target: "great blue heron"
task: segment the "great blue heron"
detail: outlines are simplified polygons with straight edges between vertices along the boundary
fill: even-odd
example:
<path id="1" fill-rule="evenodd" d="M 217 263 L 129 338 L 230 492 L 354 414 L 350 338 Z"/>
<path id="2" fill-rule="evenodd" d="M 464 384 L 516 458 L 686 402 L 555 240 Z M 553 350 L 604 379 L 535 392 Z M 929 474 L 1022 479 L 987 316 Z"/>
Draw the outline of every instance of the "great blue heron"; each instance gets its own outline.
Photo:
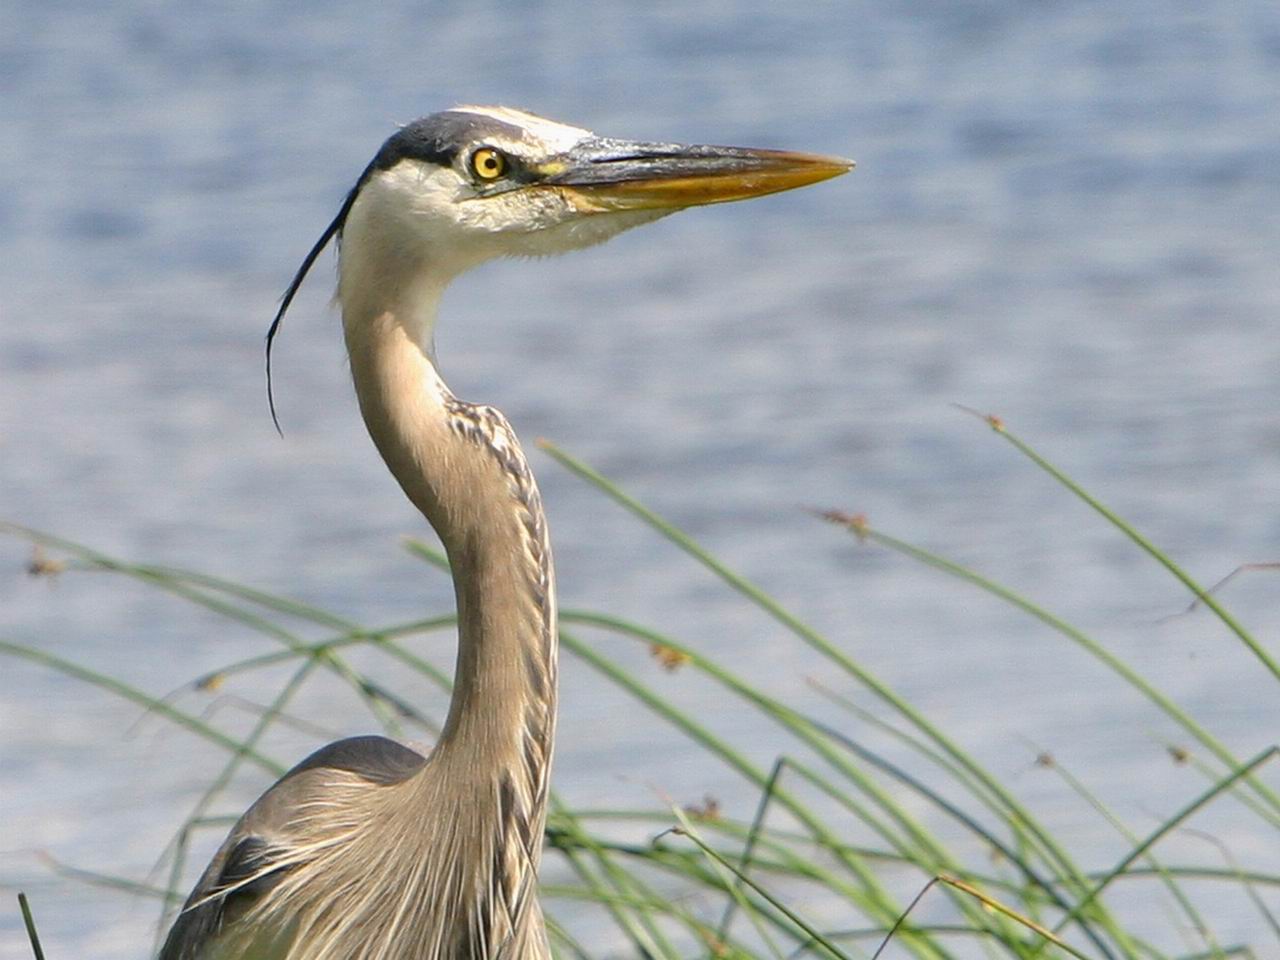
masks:
<path id="1" fill-rule="evenodd" d="M 555 725 L 557 677 L 556 604 L 551 550 L 537 486 L 511 427 L 499 411 L 455 399 L 436 369 L 431 344 L 439 298 L 451 278 L 498 255 L 549 255 L 593 244 L 684 207 L 748 198 L 821 181 L 847 171 L 853 164 L 838 158 L 777 151 L 617 140 L 511 109 L 466 107 L 435 114 L 406 125 L 384 143 L 297 272 L 272 326 L 272 335 L 311 265 L 331 238 L 340 240 L 338 296 L 358 403 L 371 437 L 404 492 L 437 532 L 452 565 L 458 617 L 458 648 L 454 690 L 443 732 L 428 756 L 377 735 L 341 740 L 310 755 L 262 795 L 235 825 L 198 882 L 167 937 L 160 960 L 537 960 L 550 955 L 536 889 Z"/>

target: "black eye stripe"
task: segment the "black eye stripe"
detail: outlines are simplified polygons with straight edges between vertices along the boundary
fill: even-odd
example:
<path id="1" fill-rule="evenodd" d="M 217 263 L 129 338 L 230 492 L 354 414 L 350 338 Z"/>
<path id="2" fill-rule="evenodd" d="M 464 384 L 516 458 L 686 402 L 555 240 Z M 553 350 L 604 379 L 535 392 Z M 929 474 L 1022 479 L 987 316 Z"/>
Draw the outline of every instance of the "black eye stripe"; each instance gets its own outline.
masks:
<path id="1" fill-rule="evenodd" d="M 469 144 L 485 145 L 485 138 L 495 136 L 500 139 L 519 141 L 525 132 L 519 127 L 481 114 L 473 114 L 462 111 L 445 111 L 419 119 L 400 129 L 385 142 L 370 166 L 370 170 L 389 170 L 404 158 L 446 166 L 453 164 Z"/>

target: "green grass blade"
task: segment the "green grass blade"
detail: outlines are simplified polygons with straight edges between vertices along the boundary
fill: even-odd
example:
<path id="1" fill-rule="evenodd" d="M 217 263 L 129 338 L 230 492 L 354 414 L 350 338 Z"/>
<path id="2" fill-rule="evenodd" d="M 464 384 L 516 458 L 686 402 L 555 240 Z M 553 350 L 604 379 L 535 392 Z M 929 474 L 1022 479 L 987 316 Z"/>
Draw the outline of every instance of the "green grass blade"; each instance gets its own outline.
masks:
<path id="1" fill-rule="evenodd" d="M 44 960 L 44 955 L 32 912 L 25 892 L 19 892 L 17 897 L 21 913 L 35 960 Z"/>
<path id="2" fill-rule="evenodd" d="M 26 660 L 43 665 L 87 684 L 98 687 L 144 708 L 150 713 L 157 715 L 233 753 L 240 749 L 240 742 L 164 701 L 153 697 L 124 682 L 52 654 L 21 644 L 0 639 L 0 654 Z M 247 751 L 244 758 L 276 777 L 285 771 L 281 765 L 254 751 Z"/>
<path id="3" fill-rule="evenodd" d="M 833 944 L 821 933 L 769 892 L 749 877 L 736 870 L 734 866 L 701 838 L 688 819 L 677 807 L 672 809 L 680 824 L 679 829 L 673 828 L 677 833 L 690 839 L 709 859 L 736 876 L 739 880 L 786 917 L 797 929 L 805 934 L 809 941 L 823 948 L 826 953 L 835 960 L 850 960 L 845 953 Z"/>
<path id="4" fill-rule="evenodd" d="M 1175 877 L 1156 857 L 1149 852 L 1142 856 L 1186 917 L 1192 929 L 1204 939 L 1206 948 L 1216 957 L 1222 957 L 1222 948 L 1214 936 L 1211 929 L 1182 888 Z M 1140 844 L 1140 840 L 1083 782 L 1055 760 L 1050 767 L 1065 783 L 1123 837 L 1132 845 Z"/>
<path id="5" fill-rule="evenodd" d="M 319 657 L 329 650 L 365 645 L 377 648 L 388 648 L 391 641 L 454 627 L 458 621 L 455 614 L 449 614 L 396 624 L 376 629 L 363 629 L 347 630 L 321 640 L 307 643 L 295 648 L 277 650 L 236 661 L 211 671 L 196 681 L 197 687 L 219 682 L 233 675 L 280 664 L 302 657 Z M 400 648 L 391 648 L 391 655 L 404 660 L 412 668 L 427 675 L 439 685 L 448 685 L 448 677 L 428 662 L 413 658 Z"/>
<path id="6" fill-rule="evenodd" d="M 1073 479 L 1018 436 L 1010 432 L 999 417 L 982 415 L 966 408 L 961 408 L 980 417 L 999 435 L 1005 439 L 1019 452 L 1101 516 L 1162 566 L 1185 586 L 1197 600 L 1213 611 L 1221 621 L 1253 654 L 1275 679 L 1280 680 L 1280 666 L 1257 641 L 1217 600 L 1211 593 L 1191 577 L 1164 552 L 1157 547 L 1130 524 L 1078 484 Z"/>
<path id="7" fill-rule="evenodd" d="M 1127 682 L 1230 769 L 1239 768 L 1240 762 L 1223 743 L 1210 733 L 1175 702 L 1156 688 L 1126 663 L 1078 628 L 1018 593 L 960 564 L 870 527 L 865 518 L 836 511 L 822 513 L 823 518 L 846 527 L 857 538 L 883 546 L 976 587 L 1026 613 L 1087 651 Z M 1264 785 L 1250 779 L 1249 785 L 1274 808 L 1280 812 L 1280 797 Z"/>
<path id="8" fill-rule="evenodd" d="M 745 875 L 750 872 L 755 851 L 781 773 L 786 763 L 786 758 L 779 757 L 775 761 L 762 788 L 761 795 L 739 858 L 736 865 L 738 871 Z M 735 896 L 731 898 L 717 927 L 717 934 L 723 938 L 727 936 L 735 911 L 740 906 L 740 897 L 735 887 Z"/>
<path id="9" fill-rule="evenodd" d="M 1272 747 L 1263 751 L 1186 805 L 1137 845 L 1081 899 L 1053 930 L 1057 934 L 1093 902 L 1116 878 L 1124 874 L 1133 863 L 1143 857 L 1156 843 L 1197 811 L 1280 752 L 1280 747 Z"/>
<path id="10" fill-rule="evenodd" d="M 0 522 L 0 532 L 24 538 L 38 545 L 69 553 L 78 558 L 91 569 L 125 576 L 191 603 L 273 639 L 292 651 L 305 654 L 309 646 L 298 635 L 242 605 L 244 601 L 277 612 L 284 612 L 330 628 L 351 631 L 360 629 L 353 622 L 310 606 L 274 596 L 227 580 L 176 568 L 160 567 L 126 562 L 69 540 L 10 523 Z M 366 679 L 330 649 L 313 654 L 363 696 L 367 692 Z M 387 728 L 395 730 L 395 716 L 385 709 L 377 697 L 366 697 L 368 706 Z M 231 602 L 228 597 L 242 602 Z"/>
<path id="11" fill-rule="evenodd" d="M 0 521 L 0 533 L 24 539 L 34 544 L 76 557 L 91 568 L 122 573 L 159 585 L 163 581 L 178 581 L 219 592 L 270 610 L 335 630 L 350 629 L 356 626 L 349 621 L 321 608 L 271 594 L 243 584 L 203 573 L 174 567 L 128 563 L 74 541 L 10 522 Z"/>
<path id="12" fill-rule="evenodd" d="M 128 878 L 74 866 L 64 863 L 43 852 L 41 858 L 54 874 L 86 885 L 112 890 L 128 896 L 140 896 L 160 901 L 169 900 L 175 906 L 183 901 L 177 897 L 170 900 L 170 892 L 157 885 L 141 882 Z"/>
<path id="13" fill-rule="evenodd" d="M 768 779 L 766 773 L 683 711 L 678 709 L 571 633 L 561 629 L 561 641 L 566 649 L 585 661 L 708 751 L 719 757 L 729 766 L 758 788 L 762 788 Z M 844 856 L 839 859 L 864 883 L 868 898 L 866 905 L 872 907 L 874 917 L 887 921 L 899 913 L 890 897 L 870 870 L 854 859 Z M 827 826 L 788 791 L 778 789 L 775 794 L 782 805 L 814 834 L 815 839 L 836 851 L 840 846 Z M 935 949 L 928 955 L 938 956 Z"/>

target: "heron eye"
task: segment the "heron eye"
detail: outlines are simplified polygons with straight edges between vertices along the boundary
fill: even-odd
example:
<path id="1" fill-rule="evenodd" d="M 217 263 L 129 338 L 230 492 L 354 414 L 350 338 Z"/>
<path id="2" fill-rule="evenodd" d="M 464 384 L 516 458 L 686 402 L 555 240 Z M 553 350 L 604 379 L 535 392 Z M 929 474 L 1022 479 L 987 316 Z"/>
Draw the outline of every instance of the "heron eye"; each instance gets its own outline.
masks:
<path id="1" fill-rule="evenodd" d="M 507 166 L 507 161 L 504 155 L 494 148 L 482 147 L 473 153 L 471 159 L 471 167 L 474 173 L 479 179 L 491 181 L 499 178 L 505 173 Z"/>

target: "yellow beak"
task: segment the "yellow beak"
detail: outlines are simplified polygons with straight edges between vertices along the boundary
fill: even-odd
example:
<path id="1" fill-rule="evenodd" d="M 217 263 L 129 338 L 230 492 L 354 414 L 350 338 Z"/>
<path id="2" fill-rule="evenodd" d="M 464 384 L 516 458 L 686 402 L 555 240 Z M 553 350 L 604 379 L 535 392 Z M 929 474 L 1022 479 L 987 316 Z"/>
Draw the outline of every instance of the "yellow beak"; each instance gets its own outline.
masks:
<path id="1" fill-rule="evenodd" d="M 539 183 L 560 188 L 585 210 L 609 211 L 680 208 L 752 198 L 816 183 L 848 172 L 855 163 L 838 157 L 786 151 L 747 148 L 643 143 L 602 139 L 587 141 L 553 161 L 552 172 Z"/>

